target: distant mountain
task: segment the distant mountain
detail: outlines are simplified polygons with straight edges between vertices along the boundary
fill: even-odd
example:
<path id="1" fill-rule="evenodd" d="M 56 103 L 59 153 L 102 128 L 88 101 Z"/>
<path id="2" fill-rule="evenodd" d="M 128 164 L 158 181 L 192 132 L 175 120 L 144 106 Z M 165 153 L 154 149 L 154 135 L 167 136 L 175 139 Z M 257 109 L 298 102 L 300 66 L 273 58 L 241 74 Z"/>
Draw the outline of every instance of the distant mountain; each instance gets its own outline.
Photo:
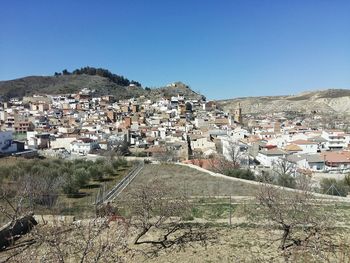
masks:
<path id="1" fill-rule="evenodd" d="M 113 95 L 118 99 L 123 99 L 142 96 L 148 97 L 177 96 L 179 93 L 192 98 L 202 98 L 203 96 L 193 91 L 186 85 L 180 82 L 177 82 L 170 86 L 160 88 L 148 89 L 142 88 L 140 83 L 136 81 L 130 81 L 126 78 L 112 73 L 107 70 L 101 69 L 97 69 L 89 67 L 85 67 L 74 71 L 71 73 L 66 70 L 61 73 L 57 73 L 53 76 L 32 76 L 6 81 L 0 81 L 0 97 L 5 100 L 10 98 L 28 96 L 36 94 L 64 94 L 75 93 L 84 88 L 95 90 L 95 95 Z"/>
<path id="2" fill-rule="evenodd" d="M 232 111 L 237 108 L 239 103 L 241 105 L 243 113 L 249 114 L 264 113 L 270 113 L 286 111 L 294 111 L 306 113 L 316 112 L 323 113 L 345 113 L 350 114 L 350 90 L 346 89 L 327 89 L 329 90 L 312 91 L 304 92 L 298 95 L 284 96 L 271 96 L 251 97 L 222 100 L 217 101 L 217 103 L 223 110 Z"/>

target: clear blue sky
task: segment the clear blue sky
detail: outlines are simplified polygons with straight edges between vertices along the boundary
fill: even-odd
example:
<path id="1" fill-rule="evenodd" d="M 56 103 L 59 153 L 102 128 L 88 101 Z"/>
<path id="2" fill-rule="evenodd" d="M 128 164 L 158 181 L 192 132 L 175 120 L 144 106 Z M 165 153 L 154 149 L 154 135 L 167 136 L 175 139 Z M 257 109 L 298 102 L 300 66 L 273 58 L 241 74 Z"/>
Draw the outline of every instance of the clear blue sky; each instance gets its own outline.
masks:
<path id="1" fill-rule="evenodd" d="M 113 72 L 141 82 L 145 86 L 154 87 L 181 80 L 211 99 L 245 96 L 293 94 L 306 90 L 330 88 L 350 88 L 350 0 L 328 0 L 217 0 L 127 0 L 121 1 L 109 0 L 62 0 L 58 1 L 36 0 L 2 0 L 0 4 L 0 80 L 6 80 L 29 75 L 49 75 L 66 68 L 70 70 L 87 65 L 106 68 Z"/>

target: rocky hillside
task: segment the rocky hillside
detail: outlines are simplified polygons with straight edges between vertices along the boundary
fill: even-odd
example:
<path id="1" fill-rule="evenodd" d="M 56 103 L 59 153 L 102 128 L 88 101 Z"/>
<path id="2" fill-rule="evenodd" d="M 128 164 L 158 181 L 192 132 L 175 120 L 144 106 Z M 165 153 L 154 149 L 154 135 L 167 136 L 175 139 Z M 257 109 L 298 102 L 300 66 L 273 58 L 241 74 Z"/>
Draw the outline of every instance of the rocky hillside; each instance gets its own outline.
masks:
<path id="1" fill-rule="evenodd" d="M 294 111 L 308 113 L 315 111 L 321 113 L 346 113 L 350 114 L 350 90 L 344 89 L 330 89 L 328 90 L 314 91 L 301 93 L 301 94 L 290 96 L 277 96 L 255 97 L 235 98 L 237 99 L 223 100 L 217 101 L 218 105 L 223 109 L 227 111 L 233 111 L 238 105 L 240 102 L 243 113 L 247 114 L 248 113 L 254 114 L 259 113 L 266 113 L 288 111 Z"/>
<path id="2" fill-rule="evenodd" d="M 174 96 L 180 93 L 188 97 L 195 98 L 200 98 L 203 96 L 193 91 L 186 85 L 180 82 L 178 82 L 171 86 L 151 89 L 145 89 L 140 86 L 132 85 L 125 86 L 118 84 L 110 79 L 109 78 L 96 75 L 78 74 L 61 75 L 49 76 L 32 76 L 6 81 L 0 81 L 0 98 L 6 100 L 13 97 L 18 97 L 29 96 L 35 94 L 62 94 L 75 93 L 84 88 L 95 90 L 95 95 L 113 95 L 118 99 L 122 99 L 142 96 L 151 97 Z"/>
<path id="3" fill-rule="evenodd" d="M 153 98 L 156 97 L 167 97 L 176 96 L 179 94 L 185 96 L 186 98 L 199 99 L 205 99 L 205 95 L 204 97 L 203 95 L 193 91 L 189 86 L 181 82 L 175 82 L 171 84 L 170 84 L 165 87 L 155 88 L 157 89 L 151 89 L 148 94 L 145 95 Z"/>

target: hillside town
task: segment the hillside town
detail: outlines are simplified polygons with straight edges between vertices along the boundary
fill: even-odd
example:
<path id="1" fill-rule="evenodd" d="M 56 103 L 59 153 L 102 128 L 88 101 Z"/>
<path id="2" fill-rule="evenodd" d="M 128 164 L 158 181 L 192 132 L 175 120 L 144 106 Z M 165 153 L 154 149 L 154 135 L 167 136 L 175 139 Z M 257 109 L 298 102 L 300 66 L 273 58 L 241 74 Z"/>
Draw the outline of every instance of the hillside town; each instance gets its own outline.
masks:
<path id="1" fill-rule="evenodd" d="M 94 96 L 94 91 L 83 87 L 79 93 L 56 95 L 38 95 L 10 100 L 1 104 L 0 113 L 1 128 L 0 137 L 0 155 L 5 156 L 9 155 L 22 156 L 45 155 L 63 158 L 86 157 L 93 155 L 103 155 L 113 152 L 120 154 L 166 161 L 194 163 L 200 159 L 212 159 L 218 156 L 223 156 L 229 161 L 234 161 L 237 166 L 257 171 L 272 168 L 279 159 L 287 160 L 293 166 L 295 171 L 306 174 L 315 172 L 328 173 L 346 173 L 350 171 L 350 133 L 340 130 L 317 128 L 313 124 L 321 117 L 314 114 L 303 118 L 298 115 L 292 117 L 286 113 L 253 115 L 243 114 L 244 110 L 240 105 L 232 112 L 223 112 L 215 101 L 208 101 L 182 94 L 154 99 L 143 96 L 124 100 L 116 100 L 112 95 Z M 170 87 L 177 87 L 174 82 Z"/>

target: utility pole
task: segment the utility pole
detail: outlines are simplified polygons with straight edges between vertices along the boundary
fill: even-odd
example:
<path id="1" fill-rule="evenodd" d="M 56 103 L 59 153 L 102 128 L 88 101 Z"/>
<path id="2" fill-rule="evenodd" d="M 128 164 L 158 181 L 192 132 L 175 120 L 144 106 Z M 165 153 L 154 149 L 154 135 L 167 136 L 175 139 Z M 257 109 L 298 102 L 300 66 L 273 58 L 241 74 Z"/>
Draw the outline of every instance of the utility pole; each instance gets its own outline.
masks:
<path id="1" fill-rule="evenodd" d="M 229 201 L 229 223 L 230 227 L 232 224 L 232 211 L 231 200 L 232 202 L 231 198 L 232 198 L 230 194 Z"/>

